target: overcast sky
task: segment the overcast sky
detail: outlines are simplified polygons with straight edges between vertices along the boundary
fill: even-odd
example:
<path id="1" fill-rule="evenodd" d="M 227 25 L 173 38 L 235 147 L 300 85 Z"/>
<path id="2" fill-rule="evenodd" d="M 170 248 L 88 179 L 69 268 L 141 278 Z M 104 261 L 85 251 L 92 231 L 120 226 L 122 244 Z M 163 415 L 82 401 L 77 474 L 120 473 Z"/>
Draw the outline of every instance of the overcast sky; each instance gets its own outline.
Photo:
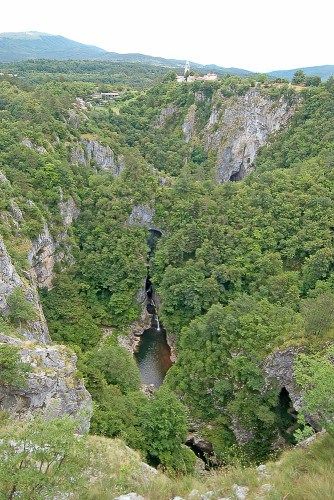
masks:
<path id="1" fill-rule="evenodd" d="M 205 64 L 213 63 L 225 67 L 237 67 L 255 71 L 266 71 L 327 64 L 334 64 L 332 5 L 331 0 L 319 0 L 312 2 L 297 0 L 197 0 L 102 0 L 98 1 L 58 0 L 4 0 L 0 17 L 0 32 L 39 31 L 64 36 L 80 42 L 95 45 L 110 51 L 123 53 L 136 52 L 169 58 L 184 59 Z"/>

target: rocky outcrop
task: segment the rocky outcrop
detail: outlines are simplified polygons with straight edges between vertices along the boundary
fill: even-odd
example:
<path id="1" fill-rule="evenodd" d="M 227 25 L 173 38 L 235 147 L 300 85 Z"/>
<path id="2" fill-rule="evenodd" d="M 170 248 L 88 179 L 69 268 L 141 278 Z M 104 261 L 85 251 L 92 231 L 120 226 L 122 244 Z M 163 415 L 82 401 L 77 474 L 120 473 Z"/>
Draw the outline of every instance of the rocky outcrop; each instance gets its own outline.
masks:
<path id="1" fill-rule="evenodd" d="M 90 166 L 97 169 L 110 171 L 113 175 L 119 175 L 125 167 L 123 163 L 123 158 L 120 154 L 117 158 L 111 148 L 107 145 L 105 146 L 96 140 L 90 140 L 82 139 L 81 143 L 78 143 L 71 154 L 71 161 L 73 164 L 78 163 L 82 163 L 88 166 Z"/>
<path id="2" fill-rule="evenodd" d="M 135 206 L 134 206 L 132 211 L 129 217 L 129 224 L 137 224 L 146 227 L 150 228 L 152 227 L 155 210 L 148 205 L 137 205 Z"/>
<path id="3" fill-rule="evenodd" d="M 144 281 L 143 286 L 137 295 L 137 300 L 141 305 L 141 315 L 140 319 L 134 322 L 129 326 L 127 335 L 118 335 L 117 339 L 120 346 L 126 349 L 132 354 L 137 352 L 140 341 L 140 337 L 145 330 L 149 329 L 152 325 L 152 321 L 153 317 L 151 313 L 150 315 L 147 310 L 147 296 L 145 290 L 145 283 Z"/>
<path id="4" fill-rule="evenodd" d="M 73 263 L 74 259 L 71 253 L 71 249 L 67 244 L 67 230 L 73 222 L 79 215 L 80 211 L 71 195 L 65 202 L 61 191 L 60 196 L 59 209 L 63 224 L 63 231 L 59 232 L 55 240 L 50 232 L 48 225 L 45 223 L 42 231 L 34 241 L 33 239 L 28 255 L 28 260 L 31 267 L 30 272 L 39 287 L 43 287 L 48 289 L 52 288 L 53 271 L 55 263 L 65 261 L 69 264 Z"/>
<path id="5" fill-rule="evenodd" d="M 50 342 L 50 339 L 47 326 L 42 309 L 39 303 L 37 291 L 33 282 L 29 278 L 29 274 L 27 273 L 26 279 L 20 277 L 15 268 L 8 253 L 1 237 L 0 238 L 0 314 L 6 316 L 9 312 L 8 298 L 18 286 L 22 289 L 26 300 L 34 305 L 36 313 L 36 320 L 29 321 L 22 327 L 21 332 L 27 340 L 37 340 L 43 343 Z"/>
<path id="6" fill-rule="evenodd" d="M 9 182 L 8 181 L 5 175 L 4 175 L 2 171 L 0 171 L 0 182 L 3 183 Z"/>
<path id="7" fill-rule="evenodd" d="M 267 95 L 256 89 L 251 89 L 245 95 L 232 98 L 221 102 L 222 110 L 213 109 L 205 131 L 205 146 L 207 150 L 211 149 L 217 151 L 217 176 L 219 182 L 242 179 L 246 174 L 252 171 L 255 158 L 259 148 L 267 143 L 269 135 L 286 126 L 295 109 L 283 96 L 275 102 Z M 191 132 L 187 131 L 186 142 Z"/>
<path id="8" fill-rule="evenodd" d="M 43 230 L 33 242 L 28 254 L 28 260 L 31 267 L 31 273 L 40 287 L 45 287 L 50 289 L 52 285 L 53 271 L 55 260 L 56 245 L 51 235 L 47 224 L 44 224 Z"/>
<path id="9" fill-rule="evenodd" d="M 277 350 L 265 360 L 263 368 L 265 379 L 265 386 L 266 390 L 272 387 L 278 388 L 278 390 L 285 388 L 288 392 L 294 408 L 298 412 L 302 405 L 302 394 L 300 389 L 294 379 L 293 371 L 295 358 L 299 353 L 303 351 L 303 347 L 292 347 L 281 351 Z"/>
<path id="10" fill-rule="evenodd" d="M 190 106 L 190 107 L 184 122 L 182 126 L 182 130 L 185 135 L 185 141 L 187 144 L 190 140 L 194 131 L 196 114 L 196 105 L 194 104 Z"/>
<path id="11" fill-rule="evenodd" d="M 76 356 L 63 346 L 45 346 L 32 342 L 27 342 L 0 334 L 0 344 L 11 344 L 18 347 L 21 361 L 30 364 L 32 371 L 27 374 L 25 386 L 21 387 L 16 387 L 0 385 L 0 409 L 9 411 L 15 418 L 28 418 L 36 413 L 42 414 L 46 417 L 51 417 L 67 415 L 71 415 L 81 422 L 81 430 L 88 430 L 91 413 L 91 398 L 76 370 Z"/>
<path id="12" fill-rule="evenodd" d="M 232 415 L 231 418 L 231 423 L 230 427 L 233 432 L 236 439 L 237 443 L 241 446 L 247 443 L 254 438 L 254 434 L 251 431 L 244 428 L 236 417 Z"/>
<path id="13" fill-rule="evenodd" d="M 30 149 L 35 149 L 38 153 L 42 154 L 47 153 L 47 150 L 42 146 L 38 146 L 30 141 L 28 138 L 26 138 L 22 140 L 22 144 L 24 145 Z"/>
<path id="14" fill-rule="evenodd" d="M 169 118 L 173 116 L 175 114 L 177 110 L 176 106 L 169 104 L 166 108 L 162 109 L 162 110 L 158 118 L 156 123 L 153 127 L 153 129 L 160 129 L 164 127 Z"/>
<path id="15" fill-rule="evenodd" d="M 63 201 L 63 197 L 61 192 L 61 200 L 59 204 L 59 206 L 60 214 L 62 218 L 64 227 L 67 229 L 78 217 L 80 213 L 80 210 L 71 196 L 66 200 L 68 201 Z"/>
<path id="16" fill-rule="evenodd" d="M 22 277 L 17 273 L 1 237 L 0 238 L 0 315 L 5 316 L 10 312 L 9 298 L 17 288 L 22 288 L 24 299 L 33 304 L 36 314 L 36 319 L 29 321 L 24 321 L 16 333 L 13 327 L 13 333 L 9 335 L 0 331 L 0 344 L 10 344 L 18 347 L 21 361 L 29 363 L 33 370 L 27 376 L 25 387 L 16 387 L 0 385 L 0 408 L 9 411 L 14 417 L 26 418 L 37 412 L 50 416 L 73 415 L 81 421 L 81 429 L 88 429 L 91 413 L 91 398 L 76 371 L 76 355 L 63 346 L 52 346 L 42 309 L 39 302 L 35 283 L 29 272 L 22 272 Z M 45 230 L 45 245 L 41 237 L 36 245 L 45 250 L 51 243 Z"/>
<path id="17" fill-rule="evenodd" d="M 12 293 L 15 288 L 23 285 L 21 280 L 12 263 L 5 246 L 3 241 L 0 236 L 0 313 L 5 314 L 9 312 L 9 307 L 7 301 L 8 296 Z"/>

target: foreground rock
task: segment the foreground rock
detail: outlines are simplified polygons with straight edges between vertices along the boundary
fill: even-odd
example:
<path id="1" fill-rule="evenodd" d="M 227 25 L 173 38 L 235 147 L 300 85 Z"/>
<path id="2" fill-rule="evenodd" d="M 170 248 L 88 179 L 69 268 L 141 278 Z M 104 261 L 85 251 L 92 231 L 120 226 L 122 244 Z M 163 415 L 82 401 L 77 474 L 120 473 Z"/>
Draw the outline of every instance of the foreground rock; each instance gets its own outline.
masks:
<path id="1" fill-rule="evenodd" d="M 10 333 L 0 331 L 0 346 L 7 344 L 16 346 L 22 362 L 29 363 L 32 371 L 27 375 L 25 387 L 14 387 L 6 385 L 0 385 L 0 409 L 8 411 L 16 418 L 28 418 L 37 413 L 41 413 L 47 417 L 71 415 L 80 421 L 80 431 L 88 430 L 92 411 L 91 404 L 91 398 L 76 370 L 76 356 L 72 351 L 64 346 L 58 346 L 52 345 L 43 313 L 38 297 L 35 282 L 27 272 L 27 277 L 19 275 L 13 264 L 2 239 L 0 237 L 0 315 L 5 316 L 10 312 L 9 298 L 15 290 L 21 289 L 25 300 L 33 305 L 36 315 L 36 320 L 23 322 L 19 329 L 10 328 Z"/>
<path id="2" fill-rule="evenodd" d="M 25 387 L 0 386 L 0 408 L 8 411 L 16 418 L 28 418 L 39 412 L 47 418 L 69 415 L 80 421 L 80 431 L 89 430 L 89 424 L 92 411 L 91 406 L 91 398 L 76 370 L 76 356 L 64 346 L 45 346 L 32 342 L 24 341 L 0 334 L 0 344 L 10 344 L 18 347 L 21 361 L 31 365 L 32 371 L 27 375 Z"/>

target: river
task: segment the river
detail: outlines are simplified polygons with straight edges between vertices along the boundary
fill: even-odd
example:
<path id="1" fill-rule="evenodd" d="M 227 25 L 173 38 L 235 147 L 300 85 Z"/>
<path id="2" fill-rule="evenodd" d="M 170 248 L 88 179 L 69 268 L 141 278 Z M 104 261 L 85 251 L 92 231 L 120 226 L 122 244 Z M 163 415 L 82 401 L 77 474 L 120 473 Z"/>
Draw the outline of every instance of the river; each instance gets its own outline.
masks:
<path id="1" fill-rule="evenodd" d="M 135 354 L 135 358 L 141 374 L 142 384 L 153 384 L 157 389 L 162 383 L 168 370 L 172 365 L 170 348 L 167 343 L 166 336 L 166 332 L 163 328 L 159 329 L 152 327 L 152 328 L 145 330 L 141 336 L 140 343 L 138 347 L 138 351 Z"/>

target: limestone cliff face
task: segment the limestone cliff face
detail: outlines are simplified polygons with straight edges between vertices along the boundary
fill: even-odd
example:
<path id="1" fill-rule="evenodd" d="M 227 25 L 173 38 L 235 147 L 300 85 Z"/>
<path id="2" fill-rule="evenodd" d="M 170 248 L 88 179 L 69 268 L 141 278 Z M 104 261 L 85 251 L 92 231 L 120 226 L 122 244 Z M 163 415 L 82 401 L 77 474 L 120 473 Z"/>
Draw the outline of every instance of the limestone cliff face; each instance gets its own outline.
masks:
<path id="1" fill-rule="evenodd" d="M 153 228 L 154 226 L 153 219 L 155 214 L 155 210 L 148 205 L 137 205 L 133 207 L 133 208 L 131 213 L 129 217 L 129 225 L 136 224 L 140 225 L 148 228 Z"/>
<path id="2" fill-rule="evenodd" d="M 11 336 L 0 331 L 0 344 L 10 344 L 18 347 L 22 362 L 28 362 L 32 367 L 32 371 L 28 376 L 26 385 L 22 388 L 18 388 L 0 385 L 0 409 L 5 409 L 16 417 L 25 418 L 36 412 L 41 412 L 49 416 L 70 414 L 80 419 L 82 429 L 88 429 L 91 413 L 91 399 L 76 371 L 76 356 L 65 347 L 52 345 L 42 309 L 39 303 L 35 281 L 27 271 L 22 278 L 17 272 L 0 236 L 0 314 L 6 316 L 10 309 L 8 302 L 8 298 L 19 286 L 23 291 L 25 299 L 34 305 L 36 313 L 36 320 L 25 322 L 16 333 L 14 329 Z M 45 245 L 50 247 L 50 241 Z M 40 246 L 44 248 L 41 241 Z"/>
<path id="3" fill-rule="evenodd" d="M 56 245 L 51 235 L 47 224 L 44 224 L 43 232 L 40 233 L 37 238 L 33 241 L 28 254 L 28 260 L 31 266 L 31 273 L 36 279 L 38 285 L 42 287 L 51 288 L 52 284 L 53 270 L 55 262 L 55 255 Z"/>
<path id="4" fill-rule="evenodd" d="M 63 228 L 55 238 L 51 235 L 48 225 L 45 223 L 42 231 L 35 240 L 32 241 L 30 249 L 28 253 L 28 260 L 31 266 L 30 272 L 36 281 L 39 287 L 44 287 L 48 289 L 52 288 L 53 269 L 56 262 L 65 262 L 71 265 L 74 261 L 71 253 L 71 249 L 67 243 L 67 231 L 73 221 L 77 219 L 80 211 L 72 197 L 64 201 L 61 192 L 61 200 L 59 204 L 59 211 L 62 218 Z"/>
<path id="5" fill-rule="evenodd" d="M 0 386 L 0 408 L 8 411 L 16 418 L 26 418 L 37 413 L 50 417 L 71 415 L 81 421 L 81 430 L 88 430 L 91 413 L 91 396 L 85 388 L 83 382 L 78 376 L 76 370 L 76 356 L 63 346 L 41 345 L 37 343 L 24 341 L 4 335 L 0 333 L 0 344 L 10 344 L 18 347 L 21 361 L 31 364 L 32 370 L 27 376 L 26 385 L 20 388 L 5 386 Z"/>
<path id="6" fill-rule="evenodd" d="M 294 347 L 281 351 L 277 350 L 265 360 L 263 368 L 265 376 L 266 388 L 271 388 L 273 385 L 281 389 L 285 388 L 288 392 L 294 408 L 297 412 L 301 409 L 302 403 L 302 393 L 300 388 L 295 382 L 293 374 L 293 368 L 295 359 L 298 354 L 303 351 L 303 347 Z"/>
<path id="7" fill-rule="evenodd" d="M 199 93 L 195 97 L 195 103 L 190 106 L 188 110 L 182 126 L 185 142 L 191 144 L 201 144 L 206 151 L 216 152 L 216 162 L 217 178 L 218 182 L 241 179 L 253 169 L 253 164 L 259 148 L 267 143 L 269 136 L 287 125 L 295 109 L 295 105 L 287 101 L 284 97 L 274 100 L 260 90 L 254 88 L 239 96 L 225 97 L 218 92 L 210 99 Z M 204 102 L 209 109 L 209 117 L 203 129 L 202 123 L 203 108 L 198 108 L 196 101 Z"/>
<path id="8" fill-rule="evenodd" d="M 153 126 L 153 129 L 159 129 L 163 128 L 168 120 L 169 119 L 176 113 L 177 109 L 175 105 L 170 104 L 170 105 L 163 109 L 160 114 L 156 122 Z"/>
<path id="9" fill-rule="evenodd" d="M 236 98 L 234 103 L 226 108 L 220 116 L 213 111 L 206 129 L 206 147 L 217 148 L 217 172 L 219 181 L 237 180 L 242 178 L 253 169 L 252 165 L 255 159 L 259 147 L 265 145 L 270 135 L 286 125 L 294 110 L 283 97 L 275 103 L 267 96 L 254 89 L 249 91 L 246 95 Z M 219 123 L 219 128 L 215 133 L 213 130 L 216 123 Z"/>
<path id="10" fill-rule="evenodd" d="M 120 154 L 117 158 L 109 146 L 105 146 L 96 140 L 90 140 L 82 139 L 81 143 L 77 144 L 71 153 L 71 163 L 81 163 L 97 169 L 110 171 L 113 175 L 119 175 L 124 168 L 123 158 Z"/>
<path id="11" fill-rule="evenodd" d="M 297 413 L 301 410 L 303 402 L 303 390 L 295 381 L 293 372 L 295 359 L 305 348 L 301 346 L 297 347 L 294 346 L 283 350 L 276 350 L 263 361 L 262 367 L 262 371 L 264 379 L 264 384 L 263 393 L 273 389 L 279 394 L 283 390 L 287 391 L 289 397 L 293 408 L 293 411 Z M 252 431 L 245 429 L 238 419 L 234 415 L 230 415 L 231 419 L 231 425 L 230 427 L 234 434 L 239 445 L 243 445 L 254 438 Z M 317 431 L 322 430 L 319 425 L 317 415 L 305 415 L 305 420 Z M 282 440 L 277 433 L 277 439 L 278 447 L 283 444 Z"/>
<path id="12" fill-rule="evenodd" d="M 1 237 L 0 238 L 0 314 L 7 315 L 9 311 L 8 298 L 17 287 L 22 288 L 25 298 L 34 305 L 36 313 L 36 320 L 27 322 L 27 325 L 23 327 L 21 333 L 27 339 L 32 340 L 36 340 L 43 343 L 49 343 L 50 339 L 47 326 L 43 312 L 38 300 L 37 290 L 34 283 L 30 278 L 29 273 L 25 278 L 21 278 L 14 267 Z"/>

